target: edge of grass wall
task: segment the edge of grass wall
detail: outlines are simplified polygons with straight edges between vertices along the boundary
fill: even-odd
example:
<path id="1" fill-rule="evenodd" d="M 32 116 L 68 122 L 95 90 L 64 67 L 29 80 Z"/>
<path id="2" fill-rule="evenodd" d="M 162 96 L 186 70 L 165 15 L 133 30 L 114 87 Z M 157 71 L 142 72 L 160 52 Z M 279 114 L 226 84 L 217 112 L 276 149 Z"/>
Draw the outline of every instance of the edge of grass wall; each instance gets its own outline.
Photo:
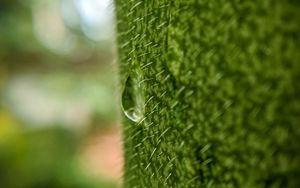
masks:
<path id="1" fill-rule="evenodd" d="M 295 0 L 284 1 L 258 0 L 247 1 L 231 0 L 169 0 L 150 1 L 132 0 L 115 0 L 116 6 L 120 79 L 124 90 L 123 103 L 126 103 L 124 111 L 131 105 L 143 116 L 135 123 L 124 116 L 123 126 L 125 158 L 124 186 L 129 188 L 140 187 L 250 187 L 256 188 L 271 187 L 300 187 L 300 124 L 300 33 L 300 2 Z"/>

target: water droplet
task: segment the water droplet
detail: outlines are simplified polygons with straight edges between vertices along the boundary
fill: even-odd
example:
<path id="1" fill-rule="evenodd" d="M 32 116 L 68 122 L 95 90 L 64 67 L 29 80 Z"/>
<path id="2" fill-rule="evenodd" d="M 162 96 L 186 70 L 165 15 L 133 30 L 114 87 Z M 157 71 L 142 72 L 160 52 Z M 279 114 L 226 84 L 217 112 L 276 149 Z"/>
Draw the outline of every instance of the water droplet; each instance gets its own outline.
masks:
<path id="1" fill-rule="evenodd" d="M 127 118 L 134 122 L 139 122 L 143 119 L 144 115 L 144 109 L 145 103 L 143 90 L 138 78 L 139 77 L 133 77 L 129 76 L 126 81 L 124 87 L 124 89 L 122 93 L 122 110 Z"/>
<path id="2" fill-rule="evenodd" d="M 133 108 L 131 108 L 127 110 L 124 110 L 124 115 L 125 113 L 126 117 L 135 122 L 139 122 L 142 118 L 144 116 Z"/>

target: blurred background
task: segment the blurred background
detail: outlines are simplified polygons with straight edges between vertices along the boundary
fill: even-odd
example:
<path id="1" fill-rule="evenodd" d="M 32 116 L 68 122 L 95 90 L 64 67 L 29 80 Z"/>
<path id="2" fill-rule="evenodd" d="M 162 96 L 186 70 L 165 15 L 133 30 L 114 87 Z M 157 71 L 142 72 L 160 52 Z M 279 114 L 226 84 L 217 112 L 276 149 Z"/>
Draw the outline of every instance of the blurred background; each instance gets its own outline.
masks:
<path id="1" fill-rule="evenodd" d="M 111 0 L 0 0 L 0 7 L 0 140 L 0 187 L 7 188 L 61 188 L 120 187 L 122 165 L 122 151 L 118 117 L 117 78 L 117 67 L 115 63 L 114 26 L 114 8 Z"/>

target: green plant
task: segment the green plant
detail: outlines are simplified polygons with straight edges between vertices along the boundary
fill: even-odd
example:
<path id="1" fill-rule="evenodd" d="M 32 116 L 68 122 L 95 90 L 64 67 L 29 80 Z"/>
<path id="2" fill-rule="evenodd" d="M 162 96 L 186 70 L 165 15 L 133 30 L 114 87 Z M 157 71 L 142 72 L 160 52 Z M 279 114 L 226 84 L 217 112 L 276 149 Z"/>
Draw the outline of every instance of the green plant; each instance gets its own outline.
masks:
<path id="1" fill-rule="evenodd" d="M 300 119 L 300 60 L 299 56 L 300 46 L 300 5 L 298 1 L 258 1 L 220 0 L 216 1 L 204 0 L 173 0 L 148 1 L 134 0 L 128 1 L 116 0 L 117 25 L 121 82 L 124 86 L 123 95 L 123 109 L 129 118 L 124 118 L 124 128 L 125 166 L 124 183 L 125 187 L 291 187 L 299 187 L 300 161 L 300 129 L 299 125 Z"/>

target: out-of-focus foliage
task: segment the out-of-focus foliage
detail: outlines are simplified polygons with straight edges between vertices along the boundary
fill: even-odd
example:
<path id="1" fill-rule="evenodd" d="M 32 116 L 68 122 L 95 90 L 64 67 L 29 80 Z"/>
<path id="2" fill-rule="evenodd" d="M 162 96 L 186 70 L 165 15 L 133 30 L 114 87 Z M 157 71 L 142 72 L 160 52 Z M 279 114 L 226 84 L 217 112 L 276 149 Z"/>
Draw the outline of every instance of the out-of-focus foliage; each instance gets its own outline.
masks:
<path id="1" fill-rule="evenodd" d="M 0 7 L 0 187 L 11 188 L 81 188 L 115 187 L 115 184 L 107 180 L 93 177 L 80 166 L 78 160 L 78 148 L 82 140 L 91 127 L 103 127 L 116 121 L 116 114 L 114 92 L 114 73 L 112 62 L 114 54 L 111 41 L 96 42 L 86 38 L 80 28 L 71 27 L 66 24 L 62 12 L 62 6 L 63 0 L 0 0 Z M 47 42 L 61 38 L 52 35 L 63 31 L 67 39 L 57 40 L 58 44 L 47 46 Z M 72 4 L 76 1 L 67 1 Z"/>
<path id="2" fill-rule="evenodd" d="M 33 29 L 31 23 L 31 11 L 29 6 L 26 6 L 26 3 L 21 3 L 21 1 L 15 0 L 2 0 L 0 3 L 0 21 L 1 25 L 0 30 L 1 37 L 0 38 L 0 50 L 1 54 L 6 53 L 13 52 L 17 53 L 21 51 L 28 51 L 39 50 L 41 46 L 38 43 L 34 36 Z"/>
<path id="3" fill-rule="evenodd" d="M 86 175 L 83 170 L 79 168 L 74 157 L 78 140 L 68 131 L 63 129 L 56 128 L 13 135 L 5 138 L 0 138 L 0 175 L 1 187 L 10 188 L 54 188 L 65 188 L 114 187 L 114 184 L 105 181 L 97 180 Z"/>
<path id="4" fill-rule="evenodd" d="M 41 89 L 41 93 L 52 93 L 52 100 L 58 101 L 73 100 L 73 104 L 77 101 L 84 102 L 90 117 L 106 121 L 113 121 L 116 117 L 116 101 L 114 96 L 115 76 L 117 72 L 113 67 L 112 62 L 114 54 L 112 39 L 100 42 L 89 40 L 84 34 L 80 27 L 72 26 L 68 25 L 63 15 L 62 8 L 67 9 L 65 1 L 53 0 L 55 1 L 41 1 L 37 0 L 27 1 L 5 1 L 0 1 L 0 64 L 0 88 L 2 101 L 0 105 L 14 111 L 20 111 L 21 102 L 17 100 L 13 100 L 13 95 L 21 95 L 16 98 L 22 98 L 26 101 L 37 100 L 33 97 L 23 98 L 27 97 L 21 94 L 20 89 L 24 91 L 30 91 L 36 95 L 40 93 L 34 93 L 36 87 Z M 71 37 L 70 42 L 69 39 L 60 38 L 73 47 L 56 46 L 61 44 L 47 44 L 46 40 L 55 39 L 56 30 L 64 30 L 64 37 Z M 27 80 L 34 80 L 34 89 L 24 86 L 28 84 Z M 75 6 L 73 1 L 68 1 L 70 10 L 65 12 L 76 11 L 71 5 Z M 13 84 L 20 86 L 18 90 L 12 90 Z M 42 28 L 47 27 L 45 30 L 37 30 Z M 50 31 L 46 30 L 49 28 L 55 28 Z"/>

